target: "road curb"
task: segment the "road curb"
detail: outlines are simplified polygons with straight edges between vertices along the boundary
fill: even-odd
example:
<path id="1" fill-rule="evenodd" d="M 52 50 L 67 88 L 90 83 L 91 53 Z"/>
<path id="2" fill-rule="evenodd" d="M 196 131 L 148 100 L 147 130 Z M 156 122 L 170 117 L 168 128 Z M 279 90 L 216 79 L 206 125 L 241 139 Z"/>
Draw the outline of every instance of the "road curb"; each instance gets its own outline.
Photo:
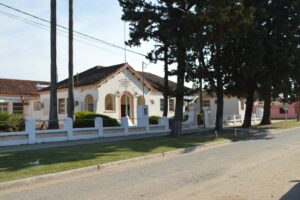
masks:
<path id="1" fill-rule="evenodd" d="M 0 183 L 0 190 L 5 190 L 27 186 L 30 184 L 35 184 L 42 183 L 55 180 L 59 178 L 67 178 L 83 174 L 84 173 L 88 173 L 106 170 L 122 166 L 127 164 L 136 163 L 143 161 L 150 160 L 157 158 L 169 158 L 188 153 L 194 152 L 198 150 L 205 150 L 210 148 L 232 143 L 232 141 L 226 139 L 221 141 L 213 142 L 205 144 L 198 146 L 194 146 L 183 148 L 155 154 L 144 156 L 123 160 L 107 163 L 101 164 L 97 164 L 92 166 L 60 172 L 50 174 L 42 175 L 11 181 Z"/>

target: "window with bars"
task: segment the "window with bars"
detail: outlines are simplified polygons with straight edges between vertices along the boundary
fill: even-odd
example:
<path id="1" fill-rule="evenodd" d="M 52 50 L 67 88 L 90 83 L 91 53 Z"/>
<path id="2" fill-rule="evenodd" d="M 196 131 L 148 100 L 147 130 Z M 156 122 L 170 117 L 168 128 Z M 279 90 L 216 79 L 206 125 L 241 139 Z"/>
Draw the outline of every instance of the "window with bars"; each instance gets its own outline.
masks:
<path id="1" fill-rule="evenodd" d="M 22 103 L 13 103 L 13 113 L 16 114 L 23 114 L 23 107 Z"/>
<path id="2" fill-rule="evenodd" d="M 203 103 L 203 108 L 206 107 L 210 108 L 210 101 L 208 100 L 204 100 Z"/>
<path id="3" fill-rule="evenodd" d="M 66 106 L 65 99 L 63 98 L 59 99 L 58 100 L 58 113 L 61 114 L 65 114 L 66 112 Z"/>
<path id="4" fill-rule="evenodd" d="M 8 113 L 8 103 L 0 103 L 0 113 Z"/>
<path id="5" fill-rule="evenodd" d="M 160 101 L 160 111 L 163 111 L 164 109 L 164 99 L 161 98 Z"/>
<path id="6" fill-rule="evenodd" d="M 41 105 L 40 101 L 35 101 L 34 104 L 34 111 L 40 111 L 41 109 Z"/>
<path id="7" fill-rule="evenodd" d="M 169 111 L 175 111 L 175 100 L 173 99 L 169 99 Z"/>

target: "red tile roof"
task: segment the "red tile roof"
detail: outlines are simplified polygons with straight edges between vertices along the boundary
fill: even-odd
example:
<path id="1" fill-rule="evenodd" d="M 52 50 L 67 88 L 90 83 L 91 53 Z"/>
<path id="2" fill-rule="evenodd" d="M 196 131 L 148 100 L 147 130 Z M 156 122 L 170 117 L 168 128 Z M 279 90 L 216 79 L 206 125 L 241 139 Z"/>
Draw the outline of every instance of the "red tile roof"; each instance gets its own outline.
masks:
<path id="1" fill-rule="evenodd" d="M 47 82 L 41 81 L 21 80 L 12 79 L 0 78 L 0 95 L 38 95 L 38 89 L 37 87 L 38 85 L 43 86 L 49 85 L 49 83 Z"/>

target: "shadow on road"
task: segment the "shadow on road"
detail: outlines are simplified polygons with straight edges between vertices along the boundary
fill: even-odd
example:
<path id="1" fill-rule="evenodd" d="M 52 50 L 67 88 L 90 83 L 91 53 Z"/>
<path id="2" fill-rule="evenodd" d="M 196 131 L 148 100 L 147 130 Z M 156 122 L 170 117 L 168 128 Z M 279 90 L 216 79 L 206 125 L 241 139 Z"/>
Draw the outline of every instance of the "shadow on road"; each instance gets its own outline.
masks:
<path id="1" fill-rule="evenodd" d="M 296 182 L 297 184 L 291 189 L 282 197 L 281 196 L 280 200 L 299 200 L 300 198 L 300 180 L 294 180 L 290 182 Z"/>

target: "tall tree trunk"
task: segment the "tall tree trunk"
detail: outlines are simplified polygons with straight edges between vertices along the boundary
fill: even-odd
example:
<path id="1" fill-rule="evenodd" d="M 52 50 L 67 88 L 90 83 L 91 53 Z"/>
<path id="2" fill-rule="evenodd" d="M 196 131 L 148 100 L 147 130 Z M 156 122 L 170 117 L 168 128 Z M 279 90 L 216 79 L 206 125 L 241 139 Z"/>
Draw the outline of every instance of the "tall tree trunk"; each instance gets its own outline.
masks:
<path id="1" fill-rule="evenodd" d="M 68 96 L 67 109 L 68 117 L 73 119 L 74 113 L 74 87 L 73 68 L 73 0 L 69 0 L 69 67 L 68 65 L 69 69 L 68 88 Z"/>
<path id="2" fill-rule="evenodd" d="M 174 136 L 178 137 L 181 135 L 182 127 L 183 107 L 184 101 L 183 103 L 184 93 L 184 78 L 186 66 L 186 51 L 183 49 L 181 49 L 178 56 L 177 61 L 178 59 L 177 74 L 177 78 L 176 97 L 176 104 L 174 120 L 172 126 L 172 130 L 171 134 Z"/>
<path id="3" fill-rule="evenodd" d="M 271 95 L 271 88 L 268 88 L 269 94 L 265 95 L 264 98 L 264 111 L 262 120 L 260 124 L 262 125 L 266 125 L 271 124 L 271 98 L 272 100 Z"/>
<path id="4" fill-rule="evenodd" d="M 51 0 L 51 37 L 51 73 L 50 92 L 50 106 L 49 119 L 49 123 L 48 128 L 51 129 L 55 129 L 59 128 L 58 120 L 57 107 L 57 72 L 56 53 L 56 4 L 56 0 Z"/>
<path id="5" fill-rule="evenodd" d="M 168 76 L 168 47 L 165 47 L 164 58 L 164 88 L 163 93 L 164 99 L 163 116 L 166 117 L 168 116 L 168 99 L 169 93 Z"/>
<path id="6" fill-rule="evenodd" d="M 223 78 L 219 77 L 217 79 L 217 89 L 216 93 L 217 97 L 217 110 L 216 115 L 215 130 L 222 130 L 223 128 L 223 112 L 224 104 L 224 91 L 223 86 L 222 79 Z"/>
<path id="7" fill-rule="evenodd" d="M 219 60 L 220 52 L 220 48 L 217 44 L 216 49 L 216 58 L 215 62 L 216 78 L 216 88 L 217 104 L 216 119 L 215 126 L 215 130 L 222 130 L 223 128 L 223 121 L 224 103 L 224 95 L 223 80 L 222 78 L 223 74 L 221 68 L 221 66 Z"/>
<path id="8" fill-rule="evenodd" d="M 242 127 L 244 128 L 248 128 L 251 127 L 252 111 L 253 111 L 254 97 L 255 89 L 253 85 L 251 86 L 249 86 L 247 93 L 246 105 L 246 109 L 245 113 L 244 120 Z"/>
<path id="9" fill-rule="evenodd" d="M 198 75 L 199 83 L 200 94 L 199 96 L 200 100 L 199 98 L 199 104 L 200 112 L 202 115 L 204 111 L 203 110 L 203 68 L 205 65 L 204 61 L 204 57 L 202 56 L 200 56 L 199 59 L 199 63 L 203 63 L 201 64 L 199 64 L 199 77 Z"/>

